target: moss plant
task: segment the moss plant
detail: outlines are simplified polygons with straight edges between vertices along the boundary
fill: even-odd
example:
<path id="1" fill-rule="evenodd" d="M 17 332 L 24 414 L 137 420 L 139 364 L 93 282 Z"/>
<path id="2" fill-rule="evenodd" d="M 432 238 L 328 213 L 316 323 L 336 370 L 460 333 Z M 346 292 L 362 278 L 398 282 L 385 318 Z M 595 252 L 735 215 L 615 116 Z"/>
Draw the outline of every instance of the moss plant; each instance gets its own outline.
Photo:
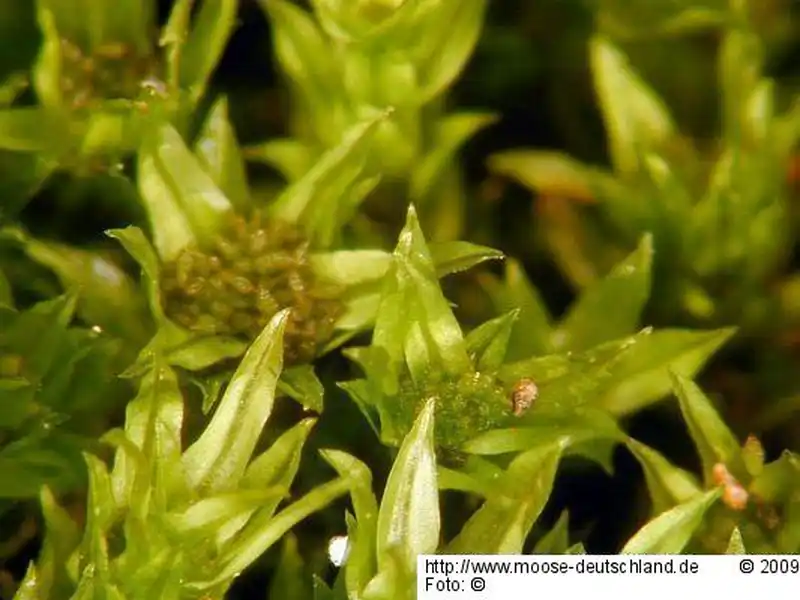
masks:
<path id="1" fill-rule="evenodd" d="M 785 175 L 800 136 L 796 91 L 778 82 L 779 53 L 768 44 L 792 29 L 760 35 L 783 0 L 557 3 L 438 0 L 173 0 L 38 0 L 0 9 L 0 65 L 19 65 L 9 19 L 40 34 L 36 60 L 0 83 L 0 598 L 4 600 L 214 600 L 265 597 L 276 600 L 415 600 L 420 554 L 797 554 L 800 550 L 800 460 L 790 418 L 800 405 L 796 361 L 782 345 L 797 337 L 796 212 Z M 718 59 L 720 114 L 719 140 L 691 144 L 669 109 L 630 45 L 667 33 L 676 45 L 689 25 L 718 30 L 720 46 L 691 52 Z M 550 103 L 523 106 L 567 81 L 576 106 L 593 101 L 607 131 L 610 168 L 584 165 L 571 141 L 560 152 L 502 151 L 533 135 L 536 145 L 558 143 L 557 132 L 583 130 L 583 118 L 549 129 Z M 540 195 L 529 214 L 530 195 L 475 186 L 486 157 L 490 170 L 516 179 Z M 534 81 L 510 81 L 523 72 L 496 60 L 511 47 L 539 48 Z M 586 91 L 559 57 L 587 40 Z M 252 84 L 255 72 L 267 75 L 289 102 L 266 106 Z M 246 115 L 268 112 L 274 128 L 263 144 L 242 149 L 240 139 L 260 140 Z M 762 419 L 743 409 L 768 397 L 748 392 L 761 386 L 784 393 Z M 532 91 L 523 98 L 496 98 L 485 70 L 507 70 L 501 89 Z M 720 393 L 705 368 L 711 363 L 736 377 L 734 389 Z M 94 185 L 98 204 L 87 206 L 75 183 Z M 458 152 L 478 130 L 483 134 L 460 162 Z M 701 85 L 686 92 L 695 100 L 707 92 Z"/>

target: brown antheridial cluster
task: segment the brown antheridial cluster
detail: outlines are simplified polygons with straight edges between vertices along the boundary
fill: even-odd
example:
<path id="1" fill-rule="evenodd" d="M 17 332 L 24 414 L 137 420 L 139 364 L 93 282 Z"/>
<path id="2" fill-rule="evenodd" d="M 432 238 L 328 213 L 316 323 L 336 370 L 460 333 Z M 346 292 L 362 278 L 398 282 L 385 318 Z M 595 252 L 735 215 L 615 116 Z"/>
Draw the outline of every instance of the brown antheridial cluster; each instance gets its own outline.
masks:
<path id="1" fill-rule="evenodd" d="M 524 414 L 532 405 L 538 396 L 538 387 L 530 378 L 521 378 L 515 385 L 511 393 L 511 408 L 514 415 L 518 417 Z"/>
<path id="2" fill-rule="evenodd" d="M 723 493 L 722 500 L 725 505 L 734 510 L 741 511 L 746 508 L 749 497 L 747 490 L 736 480 L 723 463 L 718 463 L 713 467 L 712 474 L 715 484 L 723 487 Z"/>
<path id="3" fill-rule="evenodd" d="M 338 298 L 339 290 L 322 283 L 310 264 L 307 241 L 298 229 L 291 225 L 266 219 L 256 212 L 248 219 L 237 216 L 231 217 L 209 248 L 187 248 L 173 261 L 163 265 L 162 288 L 168 316 L 189 330 L 254 339 L 278 311 L 285 308 L 291 309 L 284 336 L 286 365 L 312 361 L 321 345 L 330 339 L 343 307 Z"/>
<path id="4" fill-rule="evenodd" d="M 63 38 L 61 44 L 62 67 L 60 84 L 64 100 L 73 110 L 87 108 L 97 101 L 112 99 L 135 99 L 139 97 L 147 81 L 158 81 L 160 68 L 158 58 L 152 55 L 141 56 L 132 46 L 121 43 L 108 43 L 95 49 L 92 55 L 88 55 L 77 45 Z"/>

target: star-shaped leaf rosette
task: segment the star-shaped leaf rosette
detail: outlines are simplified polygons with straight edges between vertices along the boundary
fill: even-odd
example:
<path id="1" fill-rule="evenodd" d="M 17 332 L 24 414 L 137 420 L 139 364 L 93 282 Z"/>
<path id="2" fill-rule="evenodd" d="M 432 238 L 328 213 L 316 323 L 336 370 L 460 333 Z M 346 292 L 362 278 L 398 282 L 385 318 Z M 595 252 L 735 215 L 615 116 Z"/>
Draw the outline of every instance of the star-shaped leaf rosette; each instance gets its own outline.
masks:
<path id="1" fill-rule="evenodd" d="M 317 357 L 333 349 L 373 324 L 378 304 L 380 283 L 391 257 L 381 250 L 343 248 L 342 229 L 362 199 L 379 180 L 367 167 L 372 138 L 389 111 L 377 112 L 355 126 L 301 178 L 267 204 L 258 204 L 250 193 L 237 143 L 227 116 L 224 98 L 214 105 L 192 149 L 169 123 L 161 123 L 148 132 L 138 160 L 138 187 L 148 218 L 151 237 L 137 227 L 109 231 L 141 265 L 151 310 L 159 329 L 127 374 L 136 374 L 149 364 L 156 349 L 167 357 L 171 365 L 197 371 L 239 355 L 279 310 L 290 309 L 284 337 L 286 369 L 280 388 L 310 409 L 322 410 L 322 388 L 309 364 Z M 441 244 L 439 266 L 443 273 L 464 268 L 500 254 L 472 244 Z"/>
<path id="2" fill-rule="evenodd" d="M 460 464 L 469 455 L 500 455 L 521 452 L 541 444 L 543 439 L 557 439 L 608 466 L 611 448 L 622 439 L 615 418 L 667 396 L 671 389 L 669 370 L 693 376 L 710 356 L 733 332 L 728 329 L 700 332 L 641 329 L 638 322 L 650 288 L 651 249 L 649 236 L 643 238 L 639 248 L 574 303 L 558 327 L 552 327 L 541 305 L 537 316 L 533 289 L 528 283 L 528 302 L 519 294 L 514 302 L 510 292 L 520 292 L 519 278 L 490 286 L 499 305 L 508 300 L 513 308 L 464 334 L 437 281 L 434 253 L 428 248 L 412 206 L 386 275 L 371 345 L 344 351 L 364 370 L 365 378 L 342 383 L 385 444 L 396 447 L 408 432 L 421 408 L 429 399 L 435 399 L 437 419 L 436 444 L 442 459 Z M 512 260 L 510 269 L 519 268 Z"/>
<path id="3" fill-rule="evenodd" d="M 175 1 L 166 26 L 159 31 L 157 17 L 158 3 L 152 0 L 94 0 L 85 7 L 90 16 L 80 15 L 73 4 L 59 0 L 38 0 L 34 3 L 43 44 L 31 72 L 31 83 L 37 99 L 35 106 L 13 106 L 0 112 L 0 147 L 5 150 L 33 154 L 41 164 L 38 173 L 43 178 L 57 167 L 82 168 L 108 168 L 136 151 L 143 123 L 153 111 L 184 123 L 201 99 L 235 24 L 237 0 L 204 0 L 193 15 L 194 0 Z"/>

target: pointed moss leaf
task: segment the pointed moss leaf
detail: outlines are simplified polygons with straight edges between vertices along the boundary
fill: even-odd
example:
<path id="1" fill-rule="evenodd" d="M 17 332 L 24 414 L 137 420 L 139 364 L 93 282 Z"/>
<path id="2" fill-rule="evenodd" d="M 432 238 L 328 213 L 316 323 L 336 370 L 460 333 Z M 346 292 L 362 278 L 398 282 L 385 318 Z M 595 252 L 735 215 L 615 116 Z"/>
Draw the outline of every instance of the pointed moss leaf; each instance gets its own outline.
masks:
<path id="1" fill-rule="evenodd" d="M 387 277 L 373 337 L 373 344 L 386 350 L 394 361 L 399 351 L 398 345 L 403 343 L 403 354 L 413 377 L 417 380 L 424 378 L 431 364 L 437 365 L 446 372 L 453 374 L 463 373 L 471 368 L 460 327 L 447 301 L 443 296 L 425 240 L 414 208 L 411 204 L 408 210 L 406 224 L 400 235 L 394 254 L 395 271 Z"/>
<path id="2" fill-rule="evenodd" d="M 561 442 L 540 445 L 516 457 L 511 463 L 502 481 L 498 482 L 504 492 L 488 499 L 469 520 L 448 547 L 448 553 L 521 554 L 526 539 L 536 520 L 544 508 L 550 496 L 563 449 Z"/>
<path id="3" fill-rule="evenodd" d="M 392 112 L 387 110 L 374 113 L 346 130 L 338 143 L 324 153 L 302 177 L 291 184 L 270 206 L 271 215 L 287 221 L 302 224 L 309 235 L 322 247 L 330 245 L 341 224 L 348 220 L 359 202 L 364 199 L 358 191 L 367 192 L 360 187 L 373 185 L 373 178 L 365 178 L 364 172 L 369 150 L 378 127 Z"/>
<path id="4" fill-rule="evenodd" d="M 351 483 L 350 478 L 340 478 L 318 486 L 301 498 L 289 505 L 277 514 L 257 512 L 235 540 L 228 544 L 220 555 L 220 567 L 213 575 L 213 579 L 209 580 L 196 579 L 187 582 L 188 587 L 202 590 L 230 581 L 300 522 L 312 514 L 324 508 L 339 497 L 347 493 Z"/>
<path id="5" fill-rule="evenodd" d="M 183 399 L 175 372 L 158 360 L 142 378 L 137 396 L 126 406 L 125 425 L 125 437 L 140 450 L 150 469 L 150 480 L 163 494 L 168 489 L 180 489 L 181 474 L 180 470 L 181 432 L 183 421 Z M 111 478 L 115 496 L 121 503 L 132 505 L 142 500 L 134 496 L 137 472 L 136 459 L 128 453 L 121 452 L 117 454 Z M 156 501 L 166 501 L 163 496 Z"/>
<path id="6" fill-rule="evenodd" d="M 313 165 L 316 153 L 312 147 L 300 140 L 292 138 L 270 140 L 261 144 L 246 147 L 243 152 L 245 159 L 253 161 L 263 163 L 272 167 L 278 171 L 286 181 L 291 182 L 301 178 Z"/>
<path id="7" fill-rule="evenodd" d="M 502 486 L 499 486 L 505 476 L 505 470 L 490 460 L 474 455 L 468 455 L 464 463 L 459 467 L 459 471 L 467 475 L 481 486 L 486 491 L 482 494 L 485 498 L 493 495 L 502 490 Z"/>
<path id="8" fill-rule="evenodd" d="M 73 317 L 76 300 L 75 294 L 66 294 L 56 298 L 38 303 L 26 311 L 18 313 L 10 311 L 0 315 L 3 319 L 3 326 L 0 330 L 0 341 L 9 362 L 5 369 L 9 369 L 8 390 L 22 387 L 25 382 L 42 382 L 58 366 L 57 361 L 62 358 L 65 363 L 73 363 L 74 346 L 70 341 L 70 335 L 67 327 Z"/>
<path id="9" fill-rule="evenodd" d="M 156 249 L 162 260 L 172 260 L 187 245 L 208 240 L 217 233 L 224 215 L 232 211 L 232 205 L 202 166 L 199 160 L 190 152 L 178 131 L 169 124 L 164 123 L 154 128 L 140 151 L 138 169 L 140 195 L 147 211 Z"/>
<path id="10" fill-rule="evenodd" d="M 594 406 L 603 390 L 613 383 L 613 371 L 627 355 L 635 351 L 637 344 L 651 334 L 652 329 L 645 329 L 636 335 L 599 345 L 586 352 L 560 354 L 533 358 L 504 365 L 498 372 L 498 379 L 511 386 L 516 385 L 520 379 L 531 378 L 538 388 L 538 396 L 532 407 L 520 417 L 523 423 L 528 423 L 541 411 L 567 411 L 590 404 Z"/>
<path id="11" fill-rule="evenodd" d="M 72 491 L 85 485 L 85 470 L 81 458 L 81 450 L 87 443 L 79 438 L 62 434 L 52 434 L 48 436 L 26 436 L 8 443 L 0 451 L 0 498 L 22 499 L 35 497 L 43 485 L 48 485 L 60 492 Z"/>
<path id="12" fill-rule="evenodd" d="M 755 478 L 763 471 L 765 464 L 765 450 L 759 439 L 750 434 L 743 445 L 741 454 L 743 463 L 747 472 L 751 477 Z"/>
<path id="13" fill-rule="evenodd" d="M 76 290 L 79 297 L 78 309 L 85 321 L 135 340 L 141 340 L 147 326 L 146 317 L 143 313 L 143 301 L 137 289 L 126 273 L 113 262 L 100 254 L 87 251 L 54 242 L 44 241 L 24 235 L 24 250 L 34 260 L 54 271 L 66 290 Z"/>
<path id="14" fill-rule="evenodd" d="M 358 295 L 354 298 L 345 302 L 345 308 L 342 315 L 336 322 L 335 326 L 338 331 L 322 349 L 320 355 L 326 354 L 342 346 L 370 327 L 375 321 L 380 301 L 380 293 L 368 293 L 363 295 Z"/>
<path id="15" fill-rule="evenodd" d="M 397 551 L 402 571 L 409 574 L 416 573 L 417 555 L 434 553 L 439 543 L 440 519 L 435 450 L 433 443 L 435 402 L 431 400 L 427 402 L 419 414 L 410 432 L 403 441 L 388 477 L 377 520 L 377 558 L 380 572 L 387 566 L 390 553 Z"/>
<path id="16" fill-rule="evenodd" d="M 181 60 L 182 50 L 188 35 L 191 20 L 191 16 L 194 0 L 177 0 L 173 5 L 166 23 L 161 32 L 158 44 L 165 49 L 167 81 L 173 90 L 179 89 L 181 82 Z"/>
<path id="17" fill-rule="evenodd" d="M 323 457 L 337 472 L 341 476 L 349 475 L 352 482 L 352 488 L 350 493 L 356 518 L 359 522 L 361 531 L 365 532 L 374 530 L 377 525 L 378 505 L 372 489 L 372 475 L 368 465 L 348 454 L 337 450 L 328 449 L 320 451 Z"/>
<path id="18" fill-rule="evenodd" d="M 303 448 L 315 421 L 314 419 L 305 419 L 284 433 L 265 451 L 249 464 L 239 484 L 239 488 L 259 490 L 270 487 L 287 491 L 292 484 L 299 468 Z M 257 510 L 263 515 L 273 514 L 283 499 L 283 495 L 272 495 L 258 506 L 253 506 L 251 510 L 242 512 L 216 529 L 216 544 L 219 549 L 236 535 Z"/>
<path id="19" fill-rule="evenodd" d="M 620 554 L 679 554 L 684 548 L 701 525 L 706 512 L 717 502 L 722 492 L 719 488 L 703 493 L 663 513 L 643 526 L 626 544 Z"/>
<path id="20" fill-rule="evenodd" d="M 203 397 L 201 410 L 203 415 L 207 416 L 220 398 L 223 390 L 227 384 L 231 374 L 227 372 L 218 374 L 210 376 L 202 377 L 188 376 L 189 381 L 198 387 Z"/>
<path id="21" fill-rule="evenodd" d="M 615 366 L 613 374 L 614 384 L 604 393 L 600 404 L 615 415 L 622 416 L 629 414 L 665 397 L 670 393 L 672 385 L 669 376 L 670 370 L 685 377 L 692 377 L 699 372 L 709 358 L 736 333 L 733 327 L 709 331 L 701 331 L 670 329 L 661 329 L 653 331 L 650 336 L 640 339 L 636 351 L 628 354 Z"/>
<path id="22" fill-rule="evenodd" d="M 247 344 L 236 338 L 220 336 L 204 336 L 192 335 L 183 343 L 169 346 L 168 361 L 170 365 L 177 366 L 192 371 L 203 370 L 224 360 L 239 357 L 246 351 Z"/>
<path id="23" fill-rule="evenodd" d="M 268 598 L 279 598 L 283 600 L 307 600 L 313 594 L 311 578 L 307 576 L 304 562 L 299 550 L 296 536 L 289 534 L 284 538 L 280 557 L 276 571 L 269 586 Z"/>
<path id="24" fill-rule="evenodd" d="M 452 84 L 464 68 L 479 38 L 489 0 L 475 0 L 467 3 L 442 3 L 434 18 L 426 18 L 426 25 L 433 30 L 422 37 L 426 45 L 435 45 L 419 64 L 421 70 L 420 77 L 422 81 L 421 102 L 426 103 L 434 99 Z"/>
<path id="25" fill-rule="evenodd" d="M 189 90 L 191 99 L 196 102 L 200 99 L 235 27 L 238 4 L 238 0 L 203 0 L 198 13 L 193 20 L 193 26 L 181 50 L 181 85 Z"/>
<path id="26" fill-rule="evenodd" d="M 413 585 L 413 578 L 408 577 L 404 572 L 403 561 L 399 550 L 389 553 L 385 564 L 373 579 L 372 577 L 363 594 L 364 600 L 413 600 L 414 596 Z"/>
<path id="27" fill-rule="evenodd" d="M 566 553 L 569 548 L 569 518 L 568 511 L 564 510 L 559 517 L 554 527 L 538 540 L 533 549 L 533 554 L 561 555 Z"/>
<path id="28" fill-rule="evenodd" d="M 716 463 L 723 463 L 735 476 L 742 477 L 746 474 L 741 457 L 740 444 L 709 400 L 695 383 L 681 375 L 671 374 L 674 388 L 683 416 L 701 459 L 706 483 L 713 481 L 712 473 Z"/>
<path id="29" fill-rule="evenodd" d="M 491 455 L 522 451 L 548 443 L 560 444 L 564 449 L 595 440 L 622 441 L 623 435 L 613 418 L 603 411 L 584 407 L 567 411 L 556 410 L 539 412 L 525 423 L 513 428 L 492 430 L 482 434 L 465 444 L 464 451 L 482 455 Z"/>
<path id="30" fill-rule="evenodd" d="M 743 555 L 747 554 L 739 527 L 734 527 L 725 554 L 732 555 Z"/>
<path id="31" fill-rule="evenodd" d="M 560 152 L 533 150 L 511 150 L 492 155 L 488 161 L 488 166 L 492 172 L 512 178 L 533 191 L 548 197 L 570 198 L 579 201 L 592 202 L 596 197 L 589 174 L 589 169 L 573 158 Z"/>
<path id="32" fill-rule="evenodd" d="M 340 250 L 331 252 L 312 254 L 310 258 L 313 269 L 328 281 L 343 286 L 352 286 L 376 282 L 385 276 L 392 261 L 392 254 L 381 250 Z"/>
<path id="33" fill-rule="evenodd" d="M 352 41 L 359 38 L 363 40 L 367 39 L 369 27 L 372 23 L 368 19 L 364 23 L 363 7 L 338 0 L 312 0 L 310 4 L 313 8 L 315 16 L 325 34 L 337 41 Z"/>
<path id="34" fill-rule="evenodd" d="M 42 583 L 42 579 L 37 570 L 35 562 L 31 561 L 29 564 L 24 577 L 16 591 L 12 600 L 40 600 L 38 599 L 49 597 L 49 589 Z"/>
<path id="35" fill-rule="evenodd" d="M 348 530 L 348 548 L 345 566 L 345 587 L 350 597 L 359 597 L 375 573 L 376 568 L 375 539 L 377 528 L 378 504 L 372 489 L 372 477 L 369 468 L 361 461 L 345 453 L 334 450 L 324 450 L 321 455 L 342 477 L 349 473 L 353 479 L 350 494 L 355 514 L 355 522 Z"/>
<path id="36" fill-rule="evenodd" d="M 515 361 L 535 355 L 553 354 L 551 317 L 537 289 L 531 284 L 521 264 L 513 258 L 506 259 L 504 278 L 501 282 L 492 277 L 481 278 L 482 286 L 487 292 L 493 305 L 498 312 L 507 312 L 515 309 L 519 311 L 517 322 L 512 332 L 507 351 L 509 360 Z"/>
<path id="37" fill-rule="evenodd" d="M 114 229 L 106 231 L 107 235 L 119 241 L 128 253 L 134 258 L 141 268 L 142 278 L 142 283 L 147 292 L 151 312 L 158 322 L 162 322 L 165 318 L 161 304 L 160 291 L 160 266 L 158 257 L 141 229 L 131 226 L 124 229 Z"/>
<path id="38" fill-rule="evenodd" d="M 321 413 L 323 409 L 323 403 L 324 389 L 316 374 L 312 365 L 298 365 L 282 372 L 277 387 L 278 391 L 287 395 L 302 405 L 305 410 Z"/>
<path id="39" fill-rule="evenodd" d="M 438 277 L 440 277 L 468 270 L 477 265 L 490 260 L 500 260 L 504 258 L 504 254 L 499 250 L 462 241 L 443 241 L 429 243 L 430 255 L 435 266 Z"/>
<path id="40" fill-rule="evenodd" d="M 77 304 L 77 294 L 74 292 L 68 292 L 64 294 L 47 300 L 39 301 L 31 307 L 30 314 L 35 315 L 40 315 L 47 319 L 51 319 L 52 325 L 57 327 L 62 330 L 68 326 L 75 317 Z"/>
<path id="41" fill-rule="evenodd" d="M 271 485 L 289 487 L 294 478 L 299 467 L 302 450 L 307 439 L 316 421 L 315 419 L 305 419 L 284 433 L 263 453 L 254 459 L 249 465 L 241 482 L 241 488 L 258 488 Z"/>
<path id="42" fill-rule="evenodd" d="M 114 105 L 112 101 L 108 101 L 88 118 L 80 142 L 79 152 L 81 156 L 91 159 L 92 156 L 119 156 L 135 152 L 141 140 L 141 133 L 145 118 L 137 112 L 132 112 L 127 105 Z"/>
<path id="43" fill-rule="evenodd" d="M 754 30 L 744 27 L 730 28 L 723 37 L 718 57 L 718 65 L 722 98 L 723 124 L 727 140 L 735 144 L 739 143 L 743 134 L 742 127 L 745 123 L 746 105 L 749 96 L 758 85 L 763 68 L 764 52 L 762 43 Z"/>
<path id="44" fill-rule="evenodd" d="M 124 378 L 138 377 L 151 368 L 154 361 L 163 359 L 167 364 L 191 371 L 198 371 L 217 364 L 223 361 L 241 356 L 247 348 L 247 344 L 239 339 L 227 336 L 206 335 L 188 330 L 165 318 L 161 323 L 155 334 L 140 352 L 136 360 L 119 375 Z"/>
<path id="45" fill-rule="evenodd" d="M 96 568 L 95 564 L 89 564 L 83 571 L 74 593 L 70 600 L 127 600 L 126 595 L 121 591 L 120 587 L 111 581 L 111 575 L 105 569 L 101 570 Z"/>
<path id="46" fill-rule="evenodd" d="M 403 318 L 404 312 L 409 310 L 405 292 L 401 285 L 401 272 L 398 259 L 395 257 L 383 282 L 377 315 L 372 337 L 372 344 L 370 356 L 380 354 L 381 362 L 384 367 L 378 380 L 385 394 L 390 395 L 397 392 L 401 366 L 404 360 L 404 342 L 409 326 L 408 318 Z M 414 317 L 417 315 L 405 315 Z"/>
<path id="47" fill-rule="evenodd" d="M 243 514 L 249 515 L 262 505 L 269 501 L 278 500 L 288 493 L 287 489 L 275 486 L 257 490 L 239 490 L 232 492 L 226 492 L 204 498 L 179 512 L 169 514 L 164 518 L 167 525 L 177 537 L 199 541 L 212 535 L 225 523 L 234 520 L 239 521 L 239 517 Z"/>
<path id="48" fill-rule="evenodd" d="M 540 387 L 544 384 L 555 381 L 564 377 L 572 371 L 583 366 L 583 362 L 568 354 L 553 354 L 544 356 L 538 356 L 506 364 L 498 371 L 498 377 L 503 381 L 512 384 L 525 377 L 530 378 Z"/>
<path id="49" fill-rule="evenodd" d="M 78 527 L 64 508 L 58 505 L 52 491 L 46 486 L 42 486 L 39 496 L 45 527 L 44 539 L 38 560 L 37 588 L 42 597 L 49 597 L 53 593 L 66 593 L 70 583 L 66 569 L 67 561 L 80 542 L 80 533 Z"/>
<path id="50" fill-rule="evenodd" d="M 149 215 L 150 227 L 153 233 L 153 241 L 159 257 L 164 260 L 172 260 L 185 248 L 197 244 L 198 239 L 192 228 L 191 221 L 182 208 L 158 166 L 154 153 L 143 151 L 138 155 L 138 186 L 140 195 Z"/>
<path id="51" fill-rule="evenodd" d="M 123 590 L 127 597 L 159 598 L 165 600 L 180 600 L 182 591 L 182 573 L 186 566 L 186 558 L 184 553 L 169 547 L 165 547 L 148 555 L 146 565 L 138 568 L 132 568 L 130 573 L 120 574 L 119 578 L 123 581 Z"/>
<path id="52" fill-rule="evenodd" d="M 189 447 L 183 456 L 183 463 L 191 486 L 196 489 L 220 490 L 233 488 L 244 473 L 263 427 L 271 412 L 276 388 L 283 361 L 283 335 L 289 311 L 285 310 L 276 314 L 249 348 L 232 378 L 208 426 L 197 441 Z"/>
<path id="53" fill-rule="evenodd" d="M 41 51 L 33 67 L 31 76 L 32 86 L 44 107 L 49 108 L 61 107 L 63 100 L 63 89 L 61 85 L 61 75 L 62 53 L 61 34 L 57 26 L 54 11 L 44 3 L 37 3 L 36 8 L 37 23 L 42 34 L 43 40 Z"/>
<path id="54" fill-rule="evenodd" d="M 640 464 L 644 473 L 652 504 L 652 514 L 656 516 L 678 504 L 682 504 L 699 494 L 702 490 L 694 476 L 688 472 L 672 464 L 662 455 L 654 449 L 629 437 L 625 443 Z"/>
<path id="55" fill-rule="evenodd" d="M 125 597 L 162 598 L 166 600 L 180 600 L 182 591 L 183 572 L 186 567 L 186 554 L 180 551 L 165 545 L 160 545 L 160 551 L 153 548 L 144 565 L 133 565 L 125 562 L 126 569 L 117 575 L 124 583 L 124 592 L 130 595 Z"/>
<path id="56" fill-rule="evenodd" d="M 304 10 L 284 0 L 259 0 L 259 4 L 264 8 L 272 24 L 276 56 L 282 69 L 300 90 L 305 100 L 316 110 L 321 110 L 324 103 L 337 98 L 341 85 L 338 66 L 335 56 L 319 28 L 310 14 Z"/>
<path id="57" fill-rule="evenodd" d="M 64 144 L 69 138 L 68 124 L 61 115 L 41 108 L 26 107 L 0 110 L 0 149 L 21 152 L 53 152 L 58 150 L 58 144 Z"/>
<path id="58" fill-rule="evenodd" d="M 116 3 L 102 2 L 102 6 L 106 9 L 104 12 L 106 37 L 108 41 L 117 40 L 125 40 L 133 44 L 142 55 L 151 49 L 151 34 L 156 16 L 153 4 L 139 2 L 135 0 L 124 0 Z"/>
<path id="59" fill-rule="evenodd" d="M 578 542 L 567 549 L 564 553 L 566 555 L 583 555 L 587 554 L 586 550 L 582 542 Z"/>
<path id="60" fill-rule="evenodd" d="M 609 134 L 611 155 L 615 170 L 624 175 L 634 174 L 640 168 L 639 157 L 641 152 L 653 149 L 673 135 L 675 128 L 672 118 L 662 101 L 648 85 L 632 70 L 628 60 L 611 41 L 597 34 L 590 42 L 590 57 L 595 86 L 600 100 L 601 109 Z"/>
<path id="61" fill-rule="evenodd" d="M 115 515 L 116 507 L 110 476 L 104 462 L 85 452 L 84 457 L 87 465 L 89 476 L 89 489 L 86 522 L 83 545 L 87 549 L 86 558 L 91 561 L 101 573 L 108 570 L 108 550 L 105 543 L 105 537 Z"/>
<path id="62" fill-rule="evenodd" d="M 432 150 L 423 157 L 416 168 L 412 171 L 409 194 L 412 202 L 421 202 L 435 185 L 440 177 L 461 147 L 465 143 L 479 131 L 492 124 L 498 119 L 495 115 L 484 113 L 456 113 L 442 118 L 436 125 L 436 129 L 433 135 Z"/>
<path id="63" fill-rule="evenodd" d="M 514 326 L 519 314 L 519 310 L 515 310 L 504 315 L 481 324 L 470 332 L 465 339 L 467 350 L 477 371 L 486 371 L 493 372 L 501 366 L 504 360 L 509 339 Z"/>
<path id="64" fill-rule="evenodd" d="M 341 382 L 336 385 L 341 389 L 344 390 L 357 406 L 365 419 L 375 434 L 380 438 L 381 428 L 378 424 L 379 420 L 376 412 L 380 414 L 382 407 L 381 403 L 376 405 L 375 398 L 380 396 L 380 391 L 374 383 L 363 379 L 346 382 Z"/>
<path id="65" fill-rule="evenodd" d="M 4 410 L 0 417 L 0 428 L 11 430 L 21 427 L 30 416 L 31 408 L 35 401 L 36 393 L 36 385 L 22 377 L 2 377 L 0 381 L 0 400 L 3 404 Z M 6 359 L 15 363 L 19 359 Z"/>
<path id="66" fill-rule="evenodd" d="M 800 460 L 790 451 L 784 450 L 778 459 L 765 465 L 761 473 L 754 478 L 748 489 L 753 495 L 766 502 L 775 504 L 788 501 L 794 483 L 800 475 Z"/>
<path id="67" fill-rule="evenodd" d="M 440 466 L 437 475 L 440 490 L 451 490 L 463 492 L 486 498 L 493 494 L 493 489 L 482 481 L 470 474 Z"/>
<path id="68" fill-rule="evenodd" d="M 641 314 L 650 292 L 652 253 L 652 237 L 648 234 L 643 237 L 637 250 L 620 263 L 601 281 L 584 290 L 578 300 L 570 309 L 553 334 L 553 343 L 556 348 L 577 351 L 586 350 L 598 344 L 632 334 L 637 328 Z"/>
<path id="69" fill-rule="evenodd" d="M 245 167 L 233 127 L 229 120 L 228 102 L 226 97 L 222 97 L 213 105 L 209 114 L 194 145 L 194 151 L 209 174 L 237 211 L 242 212 L 248 206 L 250 196 Z"/>
<path id="70" fill-rule="evenodd" d="M 669 218 L 671 227 L 681 227 L 680 219 L 685 217 L 689 212 L 694 201 L 690 192 L 669 163 L 662 157 L 653 152 L 645 156 L 645 166 L 651 178 L 661 192 L 661 202 L 664 209 L 664 217 Z"/>
<path id="71" fill-rule="evenodd" d="M 138 507 L 141 512 L 148 512 L 149 506 L 151 481 L 149 464 L 141 448 L 128 437 L 123 429 L 116 428 L 108 431 L 100 438 L 101 442 L 116 448 L 111 477 L 112 488 L 117 506 Z"/>

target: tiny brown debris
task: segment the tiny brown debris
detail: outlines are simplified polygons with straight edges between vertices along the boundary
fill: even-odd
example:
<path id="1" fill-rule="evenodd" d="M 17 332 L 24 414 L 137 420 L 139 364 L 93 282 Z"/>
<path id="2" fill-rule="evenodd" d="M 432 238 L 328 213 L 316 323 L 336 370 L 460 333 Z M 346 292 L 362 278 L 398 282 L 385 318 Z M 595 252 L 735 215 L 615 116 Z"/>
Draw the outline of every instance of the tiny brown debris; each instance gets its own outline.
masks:
<path id="1" fill-rule="evenodd" d="M 746 508 L 749 497 L 748 493 L 741 485 L 737 484 L 725 486 L 723 494 L 722 500 L 725 505 L 734 510 L 741 511 Z"/>
<path id="2" fill-rule="evenodd" d="M 724 487 L 723 492 L 722 500 L 724 504 L 733 510 L 740 511 L 744 510 L 747 505 L 749 497 L 747 490 L 740 484 L 723 463 L 716 463 L 712 470 L 712 476 L 716 485 Z"/>
<path id="3" fill-rule="evenodd" d="M 521 378 L 515 385 L 511 394 L 511 405 L 512 411 L 515 416 L 520 416 L 526 412 L 531 406 L 538 396 L 538 388 L 531 378 Z"/>
<path id="4" fill-rule="evenodd" d="M 722 463 L 718 463 L 714 465 L 712 472 L 712 476 L 714 481 L 716 485 L 721 486 L 727 485 L 735 481 L 735 480 L 728 470 L 726 466 Z"/>

